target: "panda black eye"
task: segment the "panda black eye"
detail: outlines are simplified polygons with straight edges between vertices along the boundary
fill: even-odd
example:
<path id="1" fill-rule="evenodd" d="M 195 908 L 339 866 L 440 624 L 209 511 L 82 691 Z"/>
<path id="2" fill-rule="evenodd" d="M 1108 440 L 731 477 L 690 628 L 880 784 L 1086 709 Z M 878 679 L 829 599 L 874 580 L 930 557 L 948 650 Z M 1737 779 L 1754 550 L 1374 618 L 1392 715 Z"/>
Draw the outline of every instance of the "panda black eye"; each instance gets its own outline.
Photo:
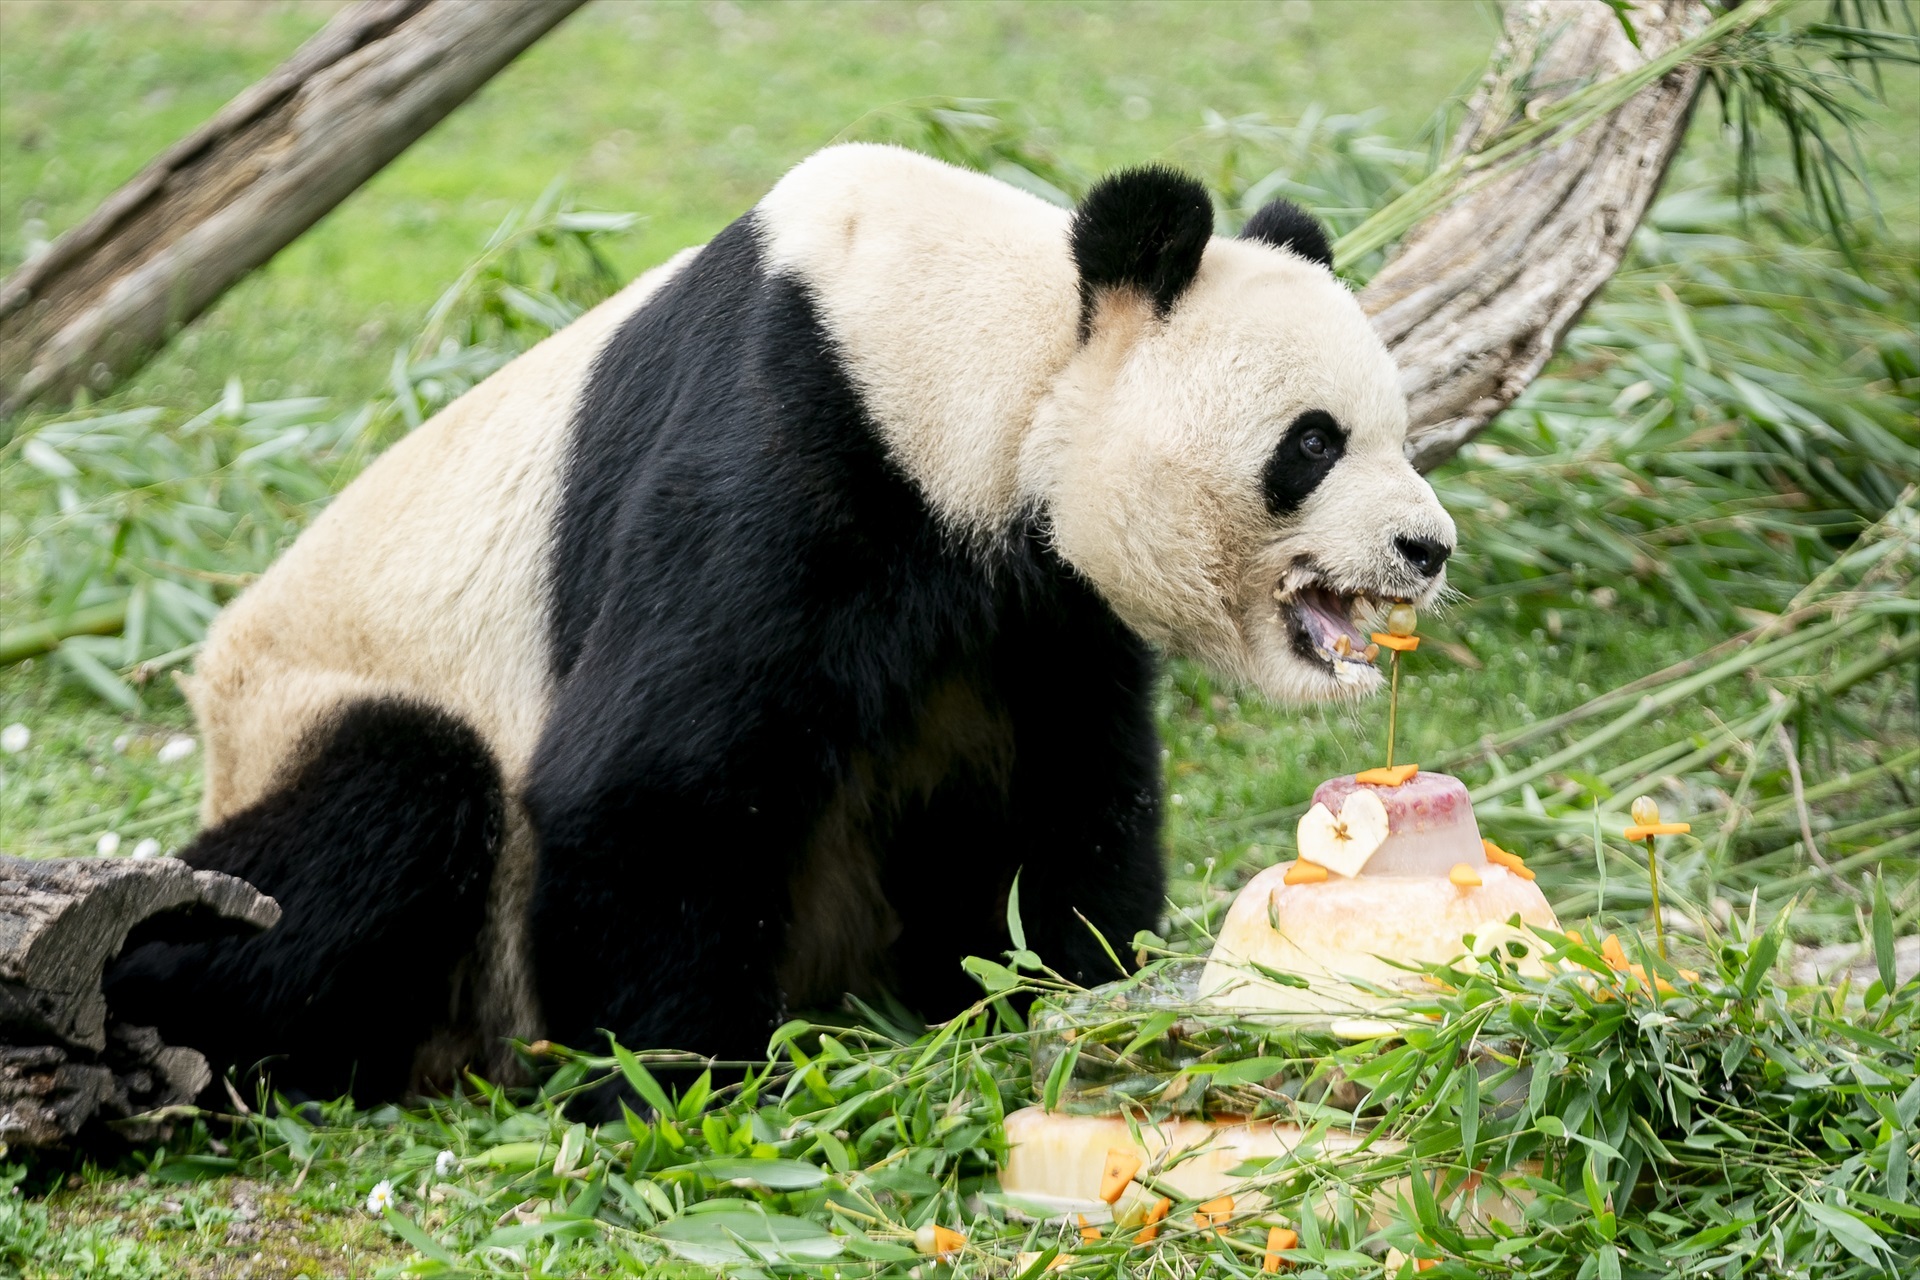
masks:
<path id="1" fill-rule="evenodd" d="M 1268 509 L 1274 516 L 1284 516 L 1294 511 L 1333 470 L 1346 450 L 1347 432 L 1330 412 L 1312 408 L 1296 417 L 1276 444 L 1263 471 L 1262 486 Z"/>

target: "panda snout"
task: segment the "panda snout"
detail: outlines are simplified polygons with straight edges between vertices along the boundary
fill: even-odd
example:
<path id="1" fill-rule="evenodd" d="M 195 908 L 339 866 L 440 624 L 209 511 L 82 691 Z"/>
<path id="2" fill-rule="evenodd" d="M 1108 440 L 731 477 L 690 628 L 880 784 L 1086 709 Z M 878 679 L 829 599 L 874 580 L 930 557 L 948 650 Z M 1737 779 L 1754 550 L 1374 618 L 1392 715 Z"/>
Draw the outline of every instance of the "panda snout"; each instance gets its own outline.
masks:
<path id="1" fill-rule="evenodd" d="M 1393 540 L 1394 549 L 1424 578 L 1433 578 L 1440 572 L 1451 553 L 1452 546 L 1434 539 L 1414 536 L 1398 535 Z"/>

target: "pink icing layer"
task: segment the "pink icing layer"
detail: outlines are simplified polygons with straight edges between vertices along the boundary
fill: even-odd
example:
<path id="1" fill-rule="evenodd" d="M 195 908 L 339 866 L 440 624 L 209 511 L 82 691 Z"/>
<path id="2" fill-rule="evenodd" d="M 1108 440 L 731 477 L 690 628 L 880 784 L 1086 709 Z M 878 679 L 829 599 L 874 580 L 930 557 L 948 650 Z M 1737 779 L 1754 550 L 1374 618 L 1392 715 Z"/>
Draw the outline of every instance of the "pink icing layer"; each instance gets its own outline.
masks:
<path id="1" fill-rule="evenodd" d="M 1384 803 L 1389 819 L 1389 836 L 1364 867 L 1361 875 L 1445 875 L 1453 865 L 1464 862 L 1474 867 L 1487 863 L 1465 784 L 1453 776 L 1422 771 L 1398 787 L 1359 783 L 1352 774 L 1326 780 L 1316 790 L 1312 799 L 1337 815 L 1354 790 L 1368 789 Z"/>

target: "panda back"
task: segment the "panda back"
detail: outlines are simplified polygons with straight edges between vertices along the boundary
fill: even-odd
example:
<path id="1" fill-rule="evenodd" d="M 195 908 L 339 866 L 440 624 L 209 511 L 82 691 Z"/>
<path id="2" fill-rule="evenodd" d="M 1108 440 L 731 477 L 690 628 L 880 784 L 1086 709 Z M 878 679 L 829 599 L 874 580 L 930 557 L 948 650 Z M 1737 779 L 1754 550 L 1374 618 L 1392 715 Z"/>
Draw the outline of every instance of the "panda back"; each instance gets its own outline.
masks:
<path id="1" fill-rule="evenodd" d="M 345 489 L 279 560 L 218 617 L 186 689 L 206 735 L 208 788 L 204 817 L 210 822 L 254 800 L 271 784 L 310 725 L 344 701 L 362 697 L 402 696 L 455 712 L 473 725 L 496 755 L 510 784 L 530 757 L 551 693 L 546 630 L 548 557 L 572 412 L 595 354 L 611 333 L 684 265 L 690 250 L 652 271 L 492 375 L 383 454 Z"/>
<path id="2" fill-rule="evenodd" d="M 1005 527 L 1019 501 L 1014 479 L 1019 441 L 1046 389 L 1077 347 L 1077 278 L 1067 244 L 1068 212 L 1003 182 L 895 147 L 855 143 L 821 151 L 792 170 L 756 207 L 768 270 L 803 281 L 892 455 L 917 482 L 935 510 L 957 530 L 990 535 Z"/>

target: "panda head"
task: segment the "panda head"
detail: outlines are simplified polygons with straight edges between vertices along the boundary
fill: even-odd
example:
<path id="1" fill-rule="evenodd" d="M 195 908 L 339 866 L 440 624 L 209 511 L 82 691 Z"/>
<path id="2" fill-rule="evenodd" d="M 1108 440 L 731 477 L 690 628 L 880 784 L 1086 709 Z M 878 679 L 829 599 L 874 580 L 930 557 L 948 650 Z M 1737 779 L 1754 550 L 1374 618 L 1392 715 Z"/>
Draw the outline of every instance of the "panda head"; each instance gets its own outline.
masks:
<path id="1" fill-rule="evenodd" d="M 1167 169 L 1146 168 L 1113 175 L 1095 186 L 1073 216 L 1069 235 L 1080 288 L 1081 344 L 1044 401 L 1022 463 L 1030 497 L 1044 512 L 1058 550 L 1135 630 L 1177 655 L 1192 657 L 1277 699 L 1314 700 L 1371 693 L 1383 677 L 1363 655 L 1369 630 L 1393 601 L 1429 602 L 1444 590 L 1444 564 L 1456 541 L 1453 522 L 1403 454 L 1409 414 L 1396 367 L 1352 295 L 1333 275 L 1327 237 L 1310 215 L 1282 201 L 1260 210 L 1237 241 L 1212 237 L 1212 205 L 1198 182 Z"/>

